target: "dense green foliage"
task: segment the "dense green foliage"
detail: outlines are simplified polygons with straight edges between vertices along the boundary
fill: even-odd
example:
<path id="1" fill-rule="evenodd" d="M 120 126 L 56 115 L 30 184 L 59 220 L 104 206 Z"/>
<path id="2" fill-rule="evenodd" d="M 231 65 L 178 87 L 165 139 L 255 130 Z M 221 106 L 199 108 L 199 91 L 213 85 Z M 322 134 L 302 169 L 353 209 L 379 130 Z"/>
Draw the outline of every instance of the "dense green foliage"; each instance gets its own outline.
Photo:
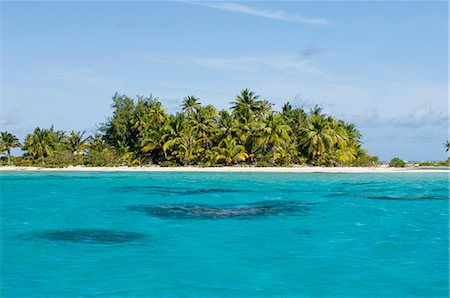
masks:
<path id="1" fill-rule="evenodd" d="M 1 132 L 0 135 L 0 151 L 2 154 L 6 154 L 8 165 L 10 162 L 11 149 L 16 148 L 21 146 L 17 137 L 16 137 L 10 133 L 6 132 Z"/>
<path id="2" fill-rule="evenodd" d="M 181 107 L 181 111 L 175 114 L 167 114 L 160 101 L 152 96 L 133 99 L 117 94 L 113 97 L 112 116 L 100 126 L 98 135 L 84 138 L 84 133 L 71 131 L 67 134 L 53 129 L 37 129 L 26 137 L 22 149 L 26 151 L 23 157 L 15 159 L 14 164 L 72 165 L 81 164 L 91 166 L 133 165 L 159 164 L 163 166 L 185 166 L 190 165 L 213 166 L 245 164 L 259 166 L 271 166 L 301 164 L 333 166 L 367 166 L 378 164 L 378 158 L 367 154 L 367 150 L 361 147 L 361 135 L 354 125 L 324 114 L 318 106 L 307 112 L 302 108 L 294 108 L 288 103 L 284 104 L 281 112 L 272 110 L 272 104 L 265 100 L 260 100 L 258 96 L 246 88 L 231 103 L 231 109 L 218 111 L 211 105 L 203 106 L 198 98 L 191 96 L 184 98 Z"/>
<path id="3" fill-rule="evenodd" d="M 406 165 L 405 161 L 404 161 L 401 159 L 397 157 L 393 157 L 389 163 L 389 166 L 392 167 L 405 167 Z"/>

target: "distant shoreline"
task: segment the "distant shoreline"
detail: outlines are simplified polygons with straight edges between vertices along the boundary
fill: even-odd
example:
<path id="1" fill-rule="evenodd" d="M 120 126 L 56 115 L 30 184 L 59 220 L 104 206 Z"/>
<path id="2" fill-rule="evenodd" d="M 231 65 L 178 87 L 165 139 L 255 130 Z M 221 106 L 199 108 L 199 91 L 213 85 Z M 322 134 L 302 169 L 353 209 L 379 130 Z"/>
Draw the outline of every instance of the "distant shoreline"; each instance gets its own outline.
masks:
<path id="1" fill-rule="evenodd" d="M 161 167 L 157 166 L 137 167 L 95 167 L 71 166 L 63 168 L 26 167 L 24 166 L 0 166 L 0 172 L 11 171 L 26 171 L 53 172 L 218 172 L 241 173 L 249 172 L 260 173 L 450 173 L 450 169 L 408 167 L 402 168 L 380 167 L 317 167 L 305 166 L 283 167 L 195 167 L 191 166 L 183 167 Z"/>

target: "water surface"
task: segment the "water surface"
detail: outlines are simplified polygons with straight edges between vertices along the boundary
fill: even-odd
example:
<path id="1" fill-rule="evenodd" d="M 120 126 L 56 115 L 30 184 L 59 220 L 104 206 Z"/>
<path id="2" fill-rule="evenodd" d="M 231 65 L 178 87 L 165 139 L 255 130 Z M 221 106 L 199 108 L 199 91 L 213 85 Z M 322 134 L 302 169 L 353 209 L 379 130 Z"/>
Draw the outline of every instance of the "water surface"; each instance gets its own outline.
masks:
<path id="1" fill-rule="evenodd" d="M 38 173 L 3 172 L 0 176 L 2 229 L 1 266 L 1 297 L 77 297 L 84 296 L 107 297 L 334 297 L 408 297 L 415 296 L 448 297 L 448 278 L 448 221 L 449 199 L 447 174 L 436 173 L 341 174 L 259 173 L 100 173 L 92 172 Z"/>

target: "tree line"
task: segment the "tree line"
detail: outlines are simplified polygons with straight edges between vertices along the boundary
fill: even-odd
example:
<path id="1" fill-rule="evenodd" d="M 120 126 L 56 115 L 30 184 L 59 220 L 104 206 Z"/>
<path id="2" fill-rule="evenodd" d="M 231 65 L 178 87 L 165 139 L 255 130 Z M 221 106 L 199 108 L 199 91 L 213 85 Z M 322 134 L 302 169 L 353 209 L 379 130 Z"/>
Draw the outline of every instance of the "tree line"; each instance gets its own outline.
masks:
<path id="1" fill-rule="evenodd" d="M 361 134 L 354 125 L 326 114 L 317 106 L 307 111 L 301 107 L 294 108 L 288 101 L 283 105 L 281 111 L 273 111 L 273 104 L 266 100 L 262 100 L 250 90 L 244 89 L 234 99 L 229 110 L 217 110 L 213 105 L 202 105 L 198 97 L 192 96 L 185 97 L 182 102 L 180 111 L 174 114 L 168 114 L 159 100 L 151 95 L 147 97 L 139 96 L 134 99 L 117 93 L 113 96 L 112 115 L 105 123 L 100 124 L 97 132 L 91 136 L 86 136 L 84 132 L 69 131 L 71 132 L 57 131 L 52 127 L 44 129 L 38 127 L 31 133 L 26 136 L 22 144 L 11 133 L 3 132 L 0 136 L 0 148 L 6 157 L 6 162 L 21 165 L 65 166 L 69 165 L 108 166 L 124 165 L 135 166 L 154 164 L 165 166 L 186 166 L 190 165 L 213 166 L 250 165 L 261 166 L 302 165 L 331 166 L 370 166 L 378 163 L 378 158 L 367 153 L 367 149 L 362 147 Z M 23 156 L 10 158 L 10 149 L 20 147 L 24 152 Z"/>

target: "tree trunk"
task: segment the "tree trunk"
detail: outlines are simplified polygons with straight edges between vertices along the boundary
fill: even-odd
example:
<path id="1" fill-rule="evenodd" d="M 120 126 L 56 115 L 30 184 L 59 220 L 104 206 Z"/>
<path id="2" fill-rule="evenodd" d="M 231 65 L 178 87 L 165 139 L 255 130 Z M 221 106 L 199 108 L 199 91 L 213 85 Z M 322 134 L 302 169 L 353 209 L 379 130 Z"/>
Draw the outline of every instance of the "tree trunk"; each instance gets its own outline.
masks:
<path id="1" fill-rule="evenodd" d="M 7 150 L 7 161 L 9 165 L 10 163 L 10 150 Z"/>

